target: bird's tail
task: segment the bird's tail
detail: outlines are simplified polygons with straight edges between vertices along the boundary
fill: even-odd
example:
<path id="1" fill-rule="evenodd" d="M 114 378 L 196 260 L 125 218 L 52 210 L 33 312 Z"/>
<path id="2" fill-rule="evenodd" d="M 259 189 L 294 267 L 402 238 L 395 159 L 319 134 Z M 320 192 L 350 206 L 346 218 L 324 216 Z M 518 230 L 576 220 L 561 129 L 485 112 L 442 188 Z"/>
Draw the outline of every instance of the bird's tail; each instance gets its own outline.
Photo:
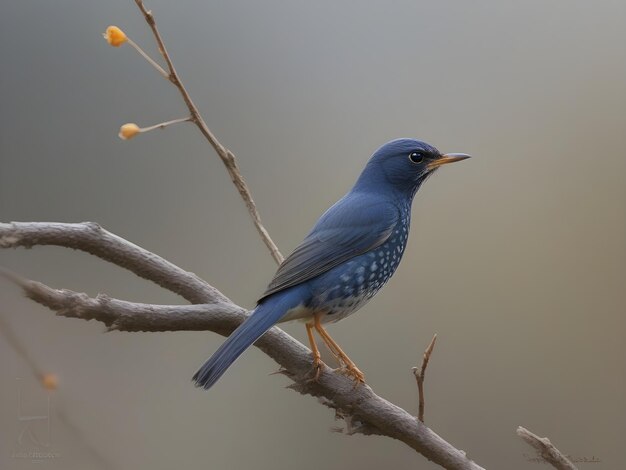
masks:
<path id="1" fill-rule="evenodd" d="M 269 297 L 256 307 L 252 313 L 227 339 L 193 376 L 193 380 L 197 386 L 207 389 L 214 385 L 239 356 L 287 313 L 291 309 L 301 303 L 302 299 L 298 288 L 292 288 Z"/>

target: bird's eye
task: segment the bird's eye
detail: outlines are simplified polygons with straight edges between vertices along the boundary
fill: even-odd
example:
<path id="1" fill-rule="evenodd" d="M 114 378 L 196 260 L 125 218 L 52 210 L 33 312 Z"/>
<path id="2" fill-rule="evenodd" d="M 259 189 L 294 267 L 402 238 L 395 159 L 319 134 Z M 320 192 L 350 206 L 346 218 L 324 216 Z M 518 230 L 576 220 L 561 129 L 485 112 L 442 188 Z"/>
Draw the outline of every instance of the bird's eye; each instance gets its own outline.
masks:
<path id="1" fill-rule="evenodd" d="M 424 158 L 423 154 L 419 152 L 413 152 L 409 154 L 409 158 L 411 162 L 418 164 L 422 162 Z"/>

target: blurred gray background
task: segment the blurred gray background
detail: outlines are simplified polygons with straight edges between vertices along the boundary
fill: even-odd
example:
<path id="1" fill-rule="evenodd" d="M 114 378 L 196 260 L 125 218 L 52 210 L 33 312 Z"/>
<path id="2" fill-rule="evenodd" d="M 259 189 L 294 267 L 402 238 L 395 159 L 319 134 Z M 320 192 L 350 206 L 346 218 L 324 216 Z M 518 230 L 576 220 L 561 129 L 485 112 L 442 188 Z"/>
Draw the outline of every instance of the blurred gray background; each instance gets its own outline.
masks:
<path id="1" fill-rule="evenodd" d="M 441 170 L 419 193 L 413 208 L 413 228 L 404 260 L 392 281 L 366 308 L 330 329 L 380 395 L 416 414 L 417 392 L 411 371 L 434 333 L 440 335 L 427 376 L 427 424 L 486 468 L 536 469 L 533 452 L 514 435 L 518 424 L 551 438 L 566 454 L 601 461 L 579 465 L 584 469 L 624 469 L 623 443 L 626 432 L 625 304 L 626 256 L 626 5 L 623 1 L 329 2 L 150 0 L 173 61 L 212 130 L 237 156 L 269 232 L 285 254 L 296 246 L 320 214 L 348 189 L 373 151 L 389 139 L 408 136 L 424 139 L 446 152 L 470 152 L 474 159 Z M 128 46 L 113 50 L 100 36 L 109 23 L 118 25 L 156 58 L 157 54 L 150 32 L 132 1 L 4 0 L 0 9 L 1 86 L 0 221 L 93 221 L 203 277 L 241 305 L 252 307 L 275 269 L 220 161 L 192 125 L 181 125 L 123 142 L 116 137 L 119 126 L 128 121 L 149 125 L 187 114 L 177 92 Z M 57 455 L 42 462 L 48 469 L 122 469 L 437 468 L 402 444 L 385 438 L 332 434 L 333 414 L 311 399 L 286 390 L 287 379 L 269 375 L 277 366 L 257 350 L 250 350 L 209 394 L 193 388 L 189 377 L 224 339 L 212 333 L 104 334 L 102 324 L 61 318 L 23 298 L 16 287 L 0 280 L 1 314 L 39 365 L 59 376 L 59 390 L 46 396 L 22 359 L 0 336 L 0 468 L 28 469 L 38 465 L 14 454 L 23 424 L 17 421 L 19 396 L 25 414 L 44 414 L 50 397 L 51 448 Z M 0 251 L 0 265 L 52 286 L 152 303 L 182 303 L 181 299 L 122 270 L 83 253 L 38 246 L 32 250 Z M 291 323 L 285 329 L 304 341 L 304 327 Z"/>

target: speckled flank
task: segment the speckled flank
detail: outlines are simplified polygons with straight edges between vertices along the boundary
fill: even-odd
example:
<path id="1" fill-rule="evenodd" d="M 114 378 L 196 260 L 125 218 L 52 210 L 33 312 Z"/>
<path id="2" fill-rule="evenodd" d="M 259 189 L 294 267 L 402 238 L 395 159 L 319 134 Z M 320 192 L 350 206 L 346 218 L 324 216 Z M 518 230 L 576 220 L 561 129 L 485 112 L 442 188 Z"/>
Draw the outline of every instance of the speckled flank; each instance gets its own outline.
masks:
<path id="1" fill-rule="evenodd" d="M 322 311 L 327 313 L 323 320 L 325 322 L 334 322 L 349 316 L 364 305 L 381 289 L 394 273 L 399 264 L 405 249 L 408 237 L 410 218 L 410 207 L 405 207 L 400 222 L 395 228 L 389 239 L 375 250 L 356 257 L 336 268 L 320 276 L 312 285 L 313 298 L 307 307 L 312 311 Z"/>

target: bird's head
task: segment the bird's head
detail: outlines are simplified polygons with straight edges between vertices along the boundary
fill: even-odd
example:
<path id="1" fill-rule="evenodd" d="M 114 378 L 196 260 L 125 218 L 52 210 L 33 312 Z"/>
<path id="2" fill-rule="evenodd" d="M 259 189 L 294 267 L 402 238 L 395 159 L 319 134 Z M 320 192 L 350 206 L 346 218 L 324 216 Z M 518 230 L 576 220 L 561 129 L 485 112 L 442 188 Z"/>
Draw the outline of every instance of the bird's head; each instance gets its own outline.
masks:
<path id="1" fill-rule="evenodd" d="M 441 166 L 450 163 L 470 158 L 467 154 L 456 153 L 442 154 L 434 147 L 424 142 L 413 139 L 404 138 L 391 141 L 385 144 L 374 153 L 360 177 L 356 186 L 367 186 L 369 190 L 389 187 L 402 193 L 414 194 L 423 182 Z"/>

